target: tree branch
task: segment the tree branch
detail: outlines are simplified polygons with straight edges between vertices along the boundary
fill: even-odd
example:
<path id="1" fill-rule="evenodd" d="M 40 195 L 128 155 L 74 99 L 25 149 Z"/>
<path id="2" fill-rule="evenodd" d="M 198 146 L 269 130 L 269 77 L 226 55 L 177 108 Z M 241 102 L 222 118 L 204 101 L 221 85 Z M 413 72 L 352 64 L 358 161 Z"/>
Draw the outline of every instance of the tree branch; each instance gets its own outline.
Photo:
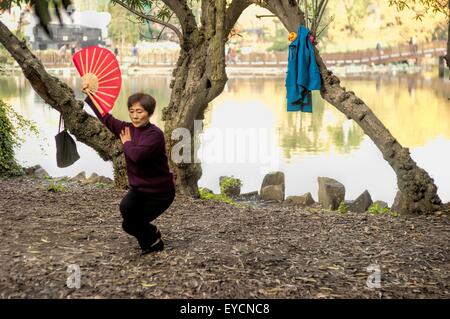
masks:
<path id="1" fill-rule="evenodd" d="M 0 42 L 17 62 L 22 69 L 24 75 L 29 81 L 33 88 L 44 101 L 53 108 L 62 114 L 65 124 L 71 133 L 75 135 L 78 140 L 95 149 L 104 160 L 114 160 L 114 154 L 118 155 L 122 152 L 120 143 L 98 120 L 86 113 L 83 109 L 83 103 L 75 98 L 73 90 L 57 78 L 48 74 L 40 61 L 33 55 L 24 42 L 21 42 L 0 20 Z"/>
<path id="2" fill-rule="evenodd" d="M 249 0 L 253 3 L 268 10 L 278 17 L 284 26 L 288 31 L 288 33 L 293 31 L 296 32 L 298 28 L 299 24 L 305 24 L 305 16 L 298 6 L 298 2 L 293 0 L 268 0 L 264 1 L 260 0 Z"/>
<path id="3" fill-rule="evenodd" d="M 122 1 L 116 0 L 110 0 L 115 3 L 116 3 L 132 13 L 144 19 L 163 25 L 167 27 L 172 30 L 176 34 L 179 39 L 181 45 L 183 42 L 183 36 L 181 32 L 177 27 L 170 23 L 164 21 L 156 17 L 145 14 L 134 9 L 133 8 Z"/>
<path id="4" fill-rule="evenodd" d="M 448 24 L 447 41 L 447 53 L 445 58 L 446 60 L 447 66 L 450 70 L 450 17 L 448 20 Z M 450 0 L 448 3 L 448 9 L 450 15 Z"/>
<path id="5" fill-rule="evenodd" d="M 183 33 L 185 36 L 191 33 L 197 29 L 197 25 L 194 14 L 191 9 L 187 4 L 186 0 L 160 0 L 163 2 L 174 12 L 180 22 L 182 29 Z"/>
<path id="6" fill-rule="evenodd" d="M 252 4 L 252 1 L 248 0 L 233 0 L 232 2 L 227 9 L 226 12 L 225 31 L 225 35 L 229 34 L 239 18 L 243 11 Z"/>
<path id="7" fill-rule="evenodd" d="M 441 201 L 437 193 L 437 188 L 427 172 L 419 167 L 411 157 L 408 149 L 401 146 L 384 125 L 370 109 L 354 92 L 348 91 L 340 85 L 340 80 L 327 68 L 315 46 L 315 56 L 321 75 L 322 83 L 321 96 L 340 111 L 349 119 L 353 119 L 371 139 L 381 152 L 384 158 L 394 170 L 397 176 L 397 183 L 400 192 L 401 204 L 394 208 L 402 212 L 424 213 L 438 210 Z M 304 24 L 304 14 L 293 11 L 295 5 L 300 12 L 296 1 L 278 0 L 265 0 L 262 5 L 278 16 L 288 31 L 295 31 L 299 24 Z"/>

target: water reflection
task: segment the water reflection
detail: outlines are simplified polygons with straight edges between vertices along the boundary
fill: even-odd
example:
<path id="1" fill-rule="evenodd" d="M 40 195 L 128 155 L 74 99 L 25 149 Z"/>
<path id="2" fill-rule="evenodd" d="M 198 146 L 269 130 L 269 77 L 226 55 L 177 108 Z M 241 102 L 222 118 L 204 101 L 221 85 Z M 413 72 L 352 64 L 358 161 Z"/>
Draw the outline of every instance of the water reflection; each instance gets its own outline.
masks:
<path id="1" fill-rule="evenodd" d="M 395 175 L 373 143 L 356 124 L 322 99 L 318 93 L 314 94 L 313 114 L 286 112 L 284 78 L 235 78 L 229 80 L 223 93 L 212 102 L 205 115 L 205 127 L 199 152 L 203 165 L 203 175 L 199 184 L 219 192 L 218 179 L 220 175 L 235 175 L 244 181 L 243 192 L 258 190 L 265 173 L 278 168 L 286 173 L 286 195 L 300 194 L 310 191 L 317 200 L 317 176 L 333 177 L 344 183 L 347 190 L 347 198 L 351 200 L 367 188 L 374 198 L 392 202 L 396 189 Z M 449 174 L 446 163 L 450 162 L 450 103 L 447 99 L 450 95 L 449 81 L 405 76 L 393 78 L 379 76 L 372 78 L 342 78 L 342 84 L 358 94 L 371 108 L 402 145 L 410 148 L 413 158 L 435 178 L 441 198 L 446 201 L 450 200 Z M 40 137 L 27 137 L 26 143 L 18 150 L 17 158 L 26 165 L 41 164 L 52 176 L 74 175 L 83 170 L 89 174 L 95 172 L 112 177 L 111 163 L 105 163 L 93 150 L 81 143 L 77 143 L 82 158 L 69 168 L 61 169 L 56 167 L 54 136 L 57 132 L 58 112 L 45 105 L 22 76 L 0 78 L 0 97 L 14 106 L 17 111 L 38 123 L 41 133 Z M 129 95 L 137 91 L 148 92 L 156 98 L 158 104 L 152 121 L 162 128 L 161 108 L 168 104 L 170 96 L 170 77 L 138 76 L 124 76 L 123 87 L 113 113 L 118 118 L 129 120 L 125 101 Z M 70 86 L 80 88 L 80 77 L 67 75 L 63 80 Z M 77 89 L 77 98 L 83 98 L 81 92 Z"/>

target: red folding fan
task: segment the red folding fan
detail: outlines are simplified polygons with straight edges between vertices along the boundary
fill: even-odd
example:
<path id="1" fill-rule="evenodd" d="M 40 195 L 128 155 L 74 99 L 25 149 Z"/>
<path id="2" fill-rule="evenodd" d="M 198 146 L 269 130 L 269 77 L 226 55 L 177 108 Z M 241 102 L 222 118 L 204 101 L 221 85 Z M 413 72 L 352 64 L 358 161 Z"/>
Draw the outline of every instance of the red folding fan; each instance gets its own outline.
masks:
<path id="1" fill-rule="evenodd" d="M 115 56 L 110 50 L 96 46 L 91 46 L 78 51 L 72 58 L 75 66 L 81 76 L 82 76 L 83 82 L 89 84 L 87 93 L 102 116 L 106 115 L 113 108 L 120 91 L 122 81 L 121 77 L 121 73 L 118 62 Z"/>

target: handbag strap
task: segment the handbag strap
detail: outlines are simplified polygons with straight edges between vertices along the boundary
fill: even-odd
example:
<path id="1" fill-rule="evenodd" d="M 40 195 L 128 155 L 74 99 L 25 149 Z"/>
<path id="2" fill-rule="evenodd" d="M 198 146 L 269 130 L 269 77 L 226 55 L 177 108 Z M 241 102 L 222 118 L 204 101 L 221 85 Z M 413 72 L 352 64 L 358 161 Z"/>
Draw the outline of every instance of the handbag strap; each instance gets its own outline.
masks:
<path id="1" fill-rule="evenodd" d="M 61 125 L 63 122 L 62 114 L 60 114 L 59 122 L 58 129 L 58 133 L 62 132 L 61 131 Z"/>

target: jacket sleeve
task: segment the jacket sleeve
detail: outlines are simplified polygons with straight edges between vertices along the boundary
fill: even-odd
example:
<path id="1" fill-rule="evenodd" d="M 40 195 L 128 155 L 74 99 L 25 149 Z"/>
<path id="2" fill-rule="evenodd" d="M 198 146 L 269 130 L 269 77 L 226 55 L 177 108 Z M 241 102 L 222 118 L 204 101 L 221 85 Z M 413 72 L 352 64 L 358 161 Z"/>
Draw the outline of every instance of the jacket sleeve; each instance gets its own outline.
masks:
<path id="1" fill-rule="evenodd" d="M 160 150 L 161 143 L 164 143 L 159 136 L 157 132 L 150 132 L 148 136 L 147 135 L 142 144 L 137 144 L 132 141 L 128 141 L 124 143 L 123 147 L 125 154 L 131 161 L 135 162 L 139 162 L 152 159 Z"/>
<path id="2" fill-rule="evenodd" d="M 89 105 L 96 115 L 99 120 L 117 137 L 119 138 L 120 137 L 120 133 L 126 125 L 128 123 L 119 120 L 115 118 L 110 114 L 108 113 L 103 117 L 99 112 L 93 103 L 93 102 L 88 95 L 85 100 L 85 102 Z"/>
<path id="3" fill-rule="evenodd" d="M 320 90 L 321 88 L 321 78 L 320 73 L 315 57 L 315 53 L 313 45 L 310 40 L 308 35 L 306 42 L 306 45 L 308 53 L 308 65 L 309 79 L 307 87 L 308 90 Z"/>
<path id="4" fill-rule="evenodd" d="M 306 42 L 307 32 L 306 28 L 300 27 L 298 35 L 298 53 L 296 64 L 297 62 L 297 73 L 296 84 L 301 87 L 301 92 L 308 87 L 309 77 L 309 71 L 308 73 L 309 66 L 308 62 L 309 58 L 308 50 Z"/>

